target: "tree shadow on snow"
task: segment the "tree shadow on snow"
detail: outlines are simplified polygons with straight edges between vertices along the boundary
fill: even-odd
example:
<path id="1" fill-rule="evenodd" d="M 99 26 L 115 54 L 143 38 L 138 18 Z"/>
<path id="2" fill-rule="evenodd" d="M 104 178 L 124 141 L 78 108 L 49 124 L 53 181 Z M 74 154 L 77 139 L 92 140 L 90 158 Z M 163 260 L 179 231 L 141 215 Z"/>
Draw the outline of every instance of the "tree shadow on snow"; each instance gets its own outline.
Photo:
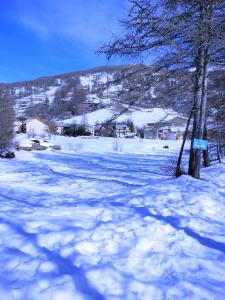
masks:
<path id="1" fill-rule="evenodd" d="M 34 246 L 38 253 L 43 255 L 51 262 L 56 265 L 56 270 L 49 272 L 49 276 L 52 280 L 53 277 L 59 277 L 65 275 L 69 275 L 73 280 L 74 287 L 84 296 L 88 297 L 88 299 L 97 300 L 105 300 L 105 297 L 94 287 L 90 283 L 87 278 L 84 270 L 80 267 L 75 266 L 68 258 L 65 258 L 55 251 L 52 251 L 45 247 L 39 246 L 37 238 L 38 238 L 37 234 L 33 233 L 26 232 L 20 225 L 12 222 L 0 217 L 0 222 L 6 224 L 16 233 L 28 240 Z M 12 289 L 15 282 L 9 280 L 3 279 L 4 286 L 8 288 L 8 290 Z M 15 254 L 22 253 L 19 249 L 15 248 L 9 247 L 7 251 Z M 43 277 L 47 276 L 45 274 Z"/>
<path id="2" fill-rule="evenodd" d="M 180 221 L 178 217 L 170 216 L 163 216 L 158 214 L 154 214 L 150 212 L 147 208 L 143 207 L 132 207 L 135 211 L 137 213 L 143 218 L 149 216 L 155 219 L 163 222 L 170 225 L 172 227 L 177 230 L 182 230 L 186 233 L 185 234 L 196 240 L 196 241 L 202 245 L 215 250 L 225 253 L 225 244 L 214 240 L 210 238 L 206 237 L 204 237 L 194 231 L 190 228 L 186 227 L 182 227 L 180 224 Z"/>

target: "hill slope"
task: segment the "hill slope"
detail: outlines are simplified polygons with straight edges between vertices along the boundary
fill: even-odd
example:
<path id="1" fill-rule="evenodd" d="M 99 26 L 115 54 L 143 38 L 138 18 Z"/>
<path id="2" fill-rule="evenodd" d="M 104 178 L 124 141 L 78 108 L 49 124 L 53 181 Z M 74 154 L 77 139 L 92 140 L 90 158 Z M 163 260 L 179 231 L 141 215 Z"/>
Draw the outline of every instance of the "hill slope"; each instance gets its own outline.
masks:
<path id="1" fill-rule="evenodd" d="M 148 110 L 154 108 L 173 109 L 181 112 L 182 110 L 179 101 L 173 93 L 169 95 L 168 91 L 172 87 L 180 84 L 181 76 L 176 78 L 172 76 L 168 79 L 163 72 L 155 73 L 150 66 L 134 65 L 121 65 L 123 66 L 106 67 L 102 67 L 80 72 L 75 72 L 48 77 L 43 77 L 35 80 L 10 84 L 2 84 L 1 87 L 5 93 L 14 99 L 14 106 L 17 117 L 27 117 L 37 115 L 50 119 L 69 119 L 75 116 L 91 113 L 95 111 L 104 112 L 117 113 L 128 110 L 128 114 L 132 115 L 135 111 Z"/>

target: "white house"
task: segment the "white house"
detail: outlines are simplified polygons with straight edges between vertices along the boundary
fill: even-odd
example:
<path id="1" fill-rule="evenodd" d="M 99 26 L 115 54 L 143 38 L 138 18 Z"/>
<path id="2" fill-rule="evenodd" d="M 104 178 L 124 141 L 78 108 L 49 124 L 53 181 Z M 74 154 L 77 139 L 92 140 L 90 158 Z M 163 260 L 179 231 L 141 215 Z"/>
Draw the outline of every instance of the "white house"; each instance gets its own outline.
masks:
<path id="1" fill-rule="evenodd" d="M 69 125 L 68 125 L 62 121 L 57 121 L 56 124 L 56 132 L 61 135 L 63 135 L 64 129 L 65 127 L 69 127 Z"/>
<path id="2" fill-rule="evenodd" d="M 50 134 L 50 130 L 49 125 L 46 121 L 38 117 L 33 117 L 25 122 L 25 133 L 27 133 L 28 137 L 35 137 L 44 138 L 48 138 Z"/>
<path id="3" fill-rule="evenodd" d="M 116 132 L 116 137 L 126 137 L 127 133 L 128 135 L 129 129 L 129 128 L 127 124 L 125 123 L 117 123 L 115 128 Z"/>

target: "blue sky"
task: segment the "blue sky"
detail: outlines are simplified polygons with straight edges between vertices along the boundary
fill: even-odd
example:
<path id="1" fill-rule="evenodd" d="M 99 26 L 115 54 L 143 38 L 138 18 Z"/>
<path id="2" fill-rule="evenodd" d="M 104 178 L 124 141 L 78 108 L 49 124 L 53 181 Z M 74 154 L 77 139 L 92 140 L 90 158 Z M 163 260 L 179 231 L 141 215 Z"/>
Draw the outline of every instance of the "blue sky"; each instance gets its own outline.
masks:
<path id="1" fill-rule="evenodd" d="M 113 33 L 119 33 L 121 30 L 118 20 L 126 14 L 127 0 L 6 0 L 1 0 L 0 23 L 0 57 L 1 61 L 0 66 L 0 82 L 9 82 L 33 79 L 41 76 L 58 74 L 60 73 L 86 69 L 97 66 L 107 64 L 105 57 L 96 55 L 95 52 L 99 47 L 101 42 L 109 41 Z M 124 63 L 124 60 L 113 60 L 108 64 L 115 64 Z"/>

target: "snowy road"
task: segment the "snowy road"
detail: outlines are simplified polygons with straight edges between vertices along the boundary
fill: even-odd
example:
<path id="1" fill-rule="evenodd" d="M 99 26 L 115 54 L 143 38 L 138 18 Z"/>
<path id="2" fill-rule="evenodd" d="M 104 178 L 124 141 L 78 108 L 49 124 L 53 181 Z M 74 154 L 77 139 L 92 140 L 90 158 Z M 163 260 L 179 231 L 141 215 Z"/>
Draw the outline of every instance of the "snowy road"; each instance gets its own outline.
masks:
<path id="1" fill-rule="evenodd" d="M 187 176 L 175 180 L 166 174 L 165 166 L 170 158 L 170 152 L 156 152 L 149 155 L 128 154 L 60 153 L 27 153 L 24 158 L 22 151 L 14 161 L 1 160 L 0 168 L 0 299 L 9 300 L 13 299 L 24 300 L 115 300 L 214 299 L 219 300 L 225 299 L 225 169 L 222 165 L 212 167 L 209 174 L 203 176 L 204 181 L 197 181 Z"/>

